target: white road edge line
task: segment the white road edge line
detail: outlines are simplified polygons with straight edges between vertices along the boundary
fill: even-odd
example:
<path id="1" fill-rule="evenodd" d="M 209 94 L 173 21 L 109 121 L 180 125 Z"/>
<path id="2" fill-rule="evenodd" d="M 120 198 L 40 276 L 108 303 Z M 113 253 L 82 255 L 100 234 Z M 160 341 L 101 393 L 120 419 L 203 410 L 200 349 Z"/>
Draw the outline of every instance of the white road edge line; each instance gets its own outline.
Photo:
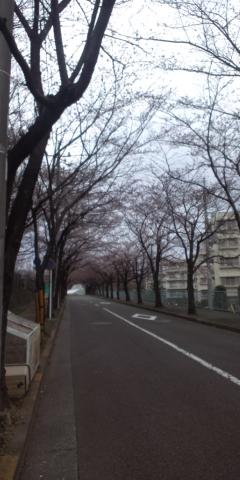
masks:
<path id="1" fill-rule="evenodd" d="M 204 367 L 212 371 L 236 385 L 240 387 L 240 379 L 221 369 L 215 366 L 201 358 L 193 354 L 173 343 L 157 335 L 152 332 L 147 330 L 117 314 L 106 308 L 102 309 L 123 321 L 133 327 L 139 330 L 161 342 L 166 345 L 182 354 L 203 366 Z"/>

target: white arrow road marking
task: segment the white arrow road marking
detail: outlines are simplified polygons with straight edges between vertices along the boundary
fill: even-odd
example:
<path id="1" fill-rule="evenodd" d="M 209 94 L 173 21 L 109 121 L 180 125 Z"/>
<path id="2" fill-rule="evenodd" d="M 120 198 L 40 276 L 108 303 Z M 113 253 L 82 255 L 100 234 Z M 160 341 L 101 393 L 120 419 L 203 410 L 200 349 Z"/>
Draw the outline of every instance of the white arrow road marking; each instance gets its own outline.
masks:
<path id="1" fill-rule="evenodd" d="M 156 320 L 157 316 L 150 315 L 146 314 L 139 314 L 137 313 L 133 315 L 132 314 L 132 318 L 142 319 L 145 320 L 149 320 L 153 321 Z"/>
<path id="2" fill-rule="evenodd" d="M 154 333 L 143 328 L 135 324 L 121 316 L 105 308 L 104 309 L 105 311 L 118 318 L 129 325 L 139 330 L 155 339 L 164 344 L 175 350 L 189 358 L 198 363 L 204 367 L 212 371 L 236 385 L 240 387 L 240 379 L 223 370 L 219 368 L 199 357 L 171 342 L 159 336 Z"/>
<path id="3" fill-rule="evenodd" d="M 111 302 L 105 302 L 103 301 L 99 303 L 102 305 L 111 305 Z"/>

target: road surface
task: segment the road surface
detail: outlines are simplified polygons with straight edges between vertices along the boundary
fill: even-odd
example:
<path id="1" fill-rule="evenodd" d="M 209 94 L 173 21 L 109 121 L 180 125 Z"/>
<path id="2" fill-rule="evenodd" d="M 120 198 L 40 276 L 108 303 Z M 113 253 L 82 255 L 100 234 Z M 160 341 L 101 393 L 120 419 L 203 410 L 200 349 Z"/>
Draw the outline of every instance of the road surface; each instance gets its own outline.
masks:
<path id="1" fill-rule="evenodd" d="M 20 480 L 119 480 L 236 480 L 240 479 L 240 335 L 226 331 L 93 297 L 81 297 L 73 296 L 68 299 L 68 308 L 57 339 L 56 345 L 45 380 Z"/>

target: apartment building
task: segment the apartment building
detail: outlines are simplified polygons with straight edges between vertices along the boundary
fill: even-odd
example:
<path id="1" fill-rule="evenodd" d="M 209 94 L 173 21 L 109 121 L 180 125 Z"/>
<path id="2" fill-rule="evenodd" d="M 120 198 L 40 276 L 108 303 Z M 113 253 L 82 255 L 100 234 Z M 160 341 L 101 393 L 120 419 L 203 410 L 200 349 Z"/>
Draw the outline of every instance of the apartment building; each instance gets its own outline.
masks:
<path id="1" fill-rule="evenodd" d="M 176 299 L 186 298 L 187 286 L 187 273 L 186 266 L 185 262 L 178 261 L 180 262 L 175 262 L 167 263 L 162 266 L 161 277 L 161 288 L 165 293 L 166 299 Z"/>
<path id="2" fill-rule="evenodd" d="M 227 295 L 229 297 L 237 297 L 240 284 L 240 233 L 235 219 L 232 213 L 225 214 L 219 212 L 213 217 L 211 222 L 214 228 L 217 226 L 218 228 L 213 238 L 211 248 L 211 254 L 215 256 L 212 263 L 212 270 L 214 278 L 214 285 L 221 285 L 225 286 Z"/>
<path id="3" fill-rule="evenodd" d="M 232 213 L 225 213 L 217 212 L 211 219 L 211 225 L 214 230 L 217 226 L 217 230 L 209 242 L 208 248 L 209 253 L 212 258 L 208 264 L 202 264 L 196 272 L 194 281 L 195 297 L 197 302 L 208 302 L 209 286 L 213 294 L 215 286 L 222 285 L 226 288 L 226 293 L 229 300 L 238 298 L 238 288 L 240 285 L 240 233 L 236 222 Z M 177 261 L 173 262 L 167 262 L 162 266 L 160 278 L 161 278 L 161 285 L 165 300 L 180 302 L 185 300 L 187 295 L 187 269 L 185 261 Z M 206 255 L 206 246 L 203 245 L 203 250 L 199 258 L 200 262 Z"/>
<path id="4" fill-rule="evenodd" d="M 178 304 L 181 300 L 186 301 L 187 297 L 187 269 L 186 262 L 182 261 L 167 264 L 166 263 L 162 269 L 161 278 L 161 287 L 165 295 L 165 299 L 171 301 L 176 301 Z M 205 300 L 207 298 L 208 284 L 208 276 L 207 269 L 206 265 L 202 265 L 197 271 L 195 275 L 194 281 L 194 285 L 196 300 L 200 302 Z"/>

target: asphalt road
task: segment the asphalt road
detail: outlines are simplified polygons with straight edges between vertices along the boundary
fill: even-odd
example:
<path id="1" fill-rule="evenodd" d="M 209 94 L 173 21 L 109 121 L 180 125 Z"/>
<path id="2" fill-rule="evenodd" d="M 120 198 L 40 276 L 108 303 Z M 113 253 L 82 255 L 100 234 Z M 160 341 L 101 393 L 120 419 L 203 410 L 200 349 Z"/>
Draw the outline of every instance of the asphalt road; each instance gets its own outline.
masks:
<path id="1" fill-rule="evenodd" d="M 174 318 L 92 297 L 71 297 L 68 303 L 68 312 L 61 328 L 51 364 L 45 382 L 22 473 L 21 480 L 109 480 L 240 480 L 240 335 Z M 43 420 L 49 403 L 53 413 Z"/>

